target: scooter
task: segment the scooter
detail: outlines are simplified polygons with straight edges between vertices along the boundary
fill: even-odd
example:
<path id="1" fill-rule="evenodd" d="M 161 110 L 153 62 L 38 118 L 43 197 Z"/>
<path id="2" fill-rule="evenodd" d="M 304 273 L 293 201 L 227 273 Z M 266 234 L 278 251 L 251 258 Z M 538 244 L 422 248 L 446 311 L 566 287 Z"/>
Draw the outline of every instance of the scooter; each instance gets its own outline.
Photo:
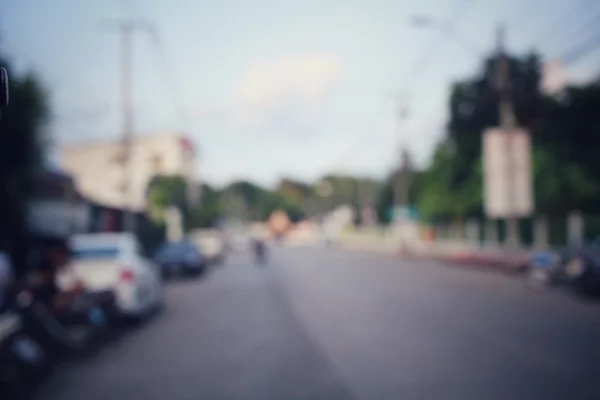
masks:
<path id="1" fill-rule="evenodd" d="M 19 356 L 14 350 L 13 344 L 17 335 L 21 328 L 21 322 L 16 314 L 5 312 L 0 317 L 0 397 L 4 398 L 15 399 L 26 398 L 30 395 L 25 371 L 21 367 Z"/>
<path id="2" fill-rule="evenodd" d="M 537 289 L 546 289 L 553 286 L 559 282 L 559 278 L 562 270 L 562 263 L 561 257 L 549 252 L 539 252 L 534 255 L 528 266 L 526 277 L 525 275 L 526 282 L 530 288 Z"/>
<path id="3" fill-rule="evenodd" d="M 44 348 L 27 330 L 22 317 L 16 308 L 11 307 L 0 314 L 0 399 L 26 399 L 33 394 L 32 387 L 49 373 L 52 365 L 48 353 Z"/>
<path id="4" fill-rule="evenodd" d="M 75 297 L 73 301 L 65 308 L 59 309 L 51 307 L 37 299 L 33 291 L 22 290 L 17 299 L 17 303 L 27 329 L 35 339 L 40 342 L 53 358 L 76 356 L 85 354 L 104 338 L 111 329 L 109 313 L 113 298 L 111 293 L 105 294 L 101 296 L 83 293 Z"/>
<path id="5" fill-rule="evenodd" d="M 266 245 L 261 241 L 258 240 L 254 242 L 254 249 L 256 261 L 256 263 L 260 265 L 264 265 L 266 262 Z"/>
<path id="6" fill-rule="evenodd" d="M 570 285 L 576 293 L 587 296 L 593 295 L 594 296 L 600 295 L 600 247 L 597 242 L 589 246 L 583 246 L 578 251 L 574 251 L 565 262 L 564 269 Z"/>
<path id="7" fill-rule="evenodd" d="M 112 291 L 105 291 L 107 292 L 91 293 L 85 292 L 75 297 L 67 309 L 56 315 L 57 319 L 65 326 L 69 329 L 71 334 L 78 334 L 86 338 L 89 347 L 96 345 L 108 336 L 119 321 L 114 304 L 114 295 Z"/>

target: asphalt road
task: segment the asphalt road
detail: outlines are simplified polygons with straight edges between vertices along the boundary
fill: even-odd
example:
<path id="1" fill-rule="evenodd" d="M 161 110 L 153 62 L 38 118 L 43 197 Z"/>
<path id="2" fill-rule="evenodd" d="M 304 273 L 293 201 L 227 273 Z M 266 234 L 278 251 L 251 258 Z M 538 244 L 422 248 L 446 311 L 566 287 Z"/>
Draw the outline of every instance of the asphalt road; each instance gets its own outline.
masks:
<path id="1" fill-rule="evenodd" d="M 600 359 L 600 305 L 574 300 L 560 292 L 534 293 L 516 279 L 496 274 L 461 270 L 429 263 L 402 262 L 389 256 L 323 249 L 290 248 L 274 250 L 267 267 L 257 268 L 247 254 L 234 255 L 224 266 L 200 280 L 177 282 L 169 284 L 166 310 L 158 317 L 115 341 L 93 358 L 62 367 L 40 392 L 40 400 L 110 399 L 179 400 L 211 399 L 335 400 L 356 399 L 477 399 L 600 399 L 600 380 L 597 372 Z"/>

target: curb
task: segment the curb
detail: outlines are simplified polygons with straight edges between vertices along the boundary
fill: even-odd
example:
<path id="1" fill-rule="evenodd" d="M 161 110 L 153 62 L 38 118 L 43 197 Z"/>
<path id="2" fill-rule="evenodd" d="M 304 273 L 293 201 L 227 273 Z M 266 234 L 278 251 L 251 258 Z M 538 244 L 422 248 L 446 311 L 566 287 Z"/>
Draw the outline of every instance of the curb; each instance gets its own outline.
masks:
<path id="1" fill-rule="evenodd" d="M 500 257 L 492 257 L 486 256 L 474 255 L 470 257 L 456 256 L 437 257 L 437 259 L 447 264 L 462 267 L 474 268 L 482 270 L 495 271 L 506 273 L 517 274 L 523 273 L 527 270 L 528 262 L 526 258 L 518 258 L 512 259 Z"/>
<path id="2" fill-rule="evenodd" d="M 524 255 L 511 257 L 500 254 L 483 254 L 463 252 L 448 255 L 422 254 L 417 254 L 396 249 L 388 249 L 364 248 L 340 245 L 338 248 L 342 248 L 347 250 L 388 255 L 397 256 L 406 260 L 419 261 L 424 261 L 428 260 L 441 262 L 449 266 L 455 267 L 506 273 L 511 274 L 522 274 L 527 270 L 528 266 L 529 257 Z"/>

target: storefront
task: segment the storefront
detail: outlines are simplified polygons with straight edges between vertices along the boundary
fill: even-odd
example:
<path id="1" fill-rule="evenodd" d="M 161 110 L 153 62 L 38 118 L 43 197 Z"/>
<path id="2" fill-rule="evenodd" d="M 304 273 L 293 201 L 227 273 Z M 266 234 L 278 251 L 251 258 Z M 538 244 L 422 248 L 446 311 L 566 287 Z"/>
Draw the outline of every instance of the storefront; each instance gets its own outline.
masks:
<path id="1" fill-rule="evenodd" d="M 64 172 L 54 169 L 46 169 L 36 177 L 34 193 L 28 205 L 27 214 L 27 227 L 30 234 L 40 236 L 58 238 L 67 238 L 74 233 L 89 231 L 89 206 L 76 191 L 73 178 Z"/>
<path id="2" fill-rule="evenodd" d="M 79 233 L 123 232 L 125 210 L 107 206 L 84 199 L 77 191 L 73 177 L 61 171 L 48 169 L 37 178 L 34 195 L 28 205 L 27 224 L 29 235 L 32 240 L 29 245 L 38 245 L 43 242 L 42 246 L 46 247 L 47 242 L 53 245 L 66 241 L 71 235 Z M 154 226 L 144 213 L 136 213 L 136 223 L 138 236 L 144 246 L 150 249 L 158 245 L 164 238 L 164 231 Z"/>

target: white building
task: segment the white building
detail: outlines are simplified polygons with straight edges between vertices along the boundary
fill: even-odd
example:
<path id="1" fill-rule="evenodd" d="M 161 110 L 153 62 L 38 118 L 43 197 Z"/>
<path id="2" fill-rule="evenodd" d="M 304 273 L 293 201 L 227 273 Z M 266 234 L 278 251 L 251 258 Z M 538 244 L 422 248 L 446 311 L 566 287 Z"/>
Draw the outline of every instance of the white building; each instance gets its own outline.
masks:
<path id="1" fill-rule="evenodd" d="M 125 156 L 123 142 L 118 140 L 88 142 L 81 144 L 64 145 L 61 149 L 61 160 L 65 169 L 74 177 L 78 191 L 85 197 L 93 201 L 112 207 L 140 210 L 144 209 L 146 204 L 146 192 L 149 181 L 156 175 L 183 175 L 196 184 L 199 184 L 195 174 L 197 157 L 196 150 L 189 139 L 178 133 L 139 136 L 134 139 L 128 175 L 125 166 Z M 131 187 L 126 194 L 126 180 L 128 176 Z"/>

